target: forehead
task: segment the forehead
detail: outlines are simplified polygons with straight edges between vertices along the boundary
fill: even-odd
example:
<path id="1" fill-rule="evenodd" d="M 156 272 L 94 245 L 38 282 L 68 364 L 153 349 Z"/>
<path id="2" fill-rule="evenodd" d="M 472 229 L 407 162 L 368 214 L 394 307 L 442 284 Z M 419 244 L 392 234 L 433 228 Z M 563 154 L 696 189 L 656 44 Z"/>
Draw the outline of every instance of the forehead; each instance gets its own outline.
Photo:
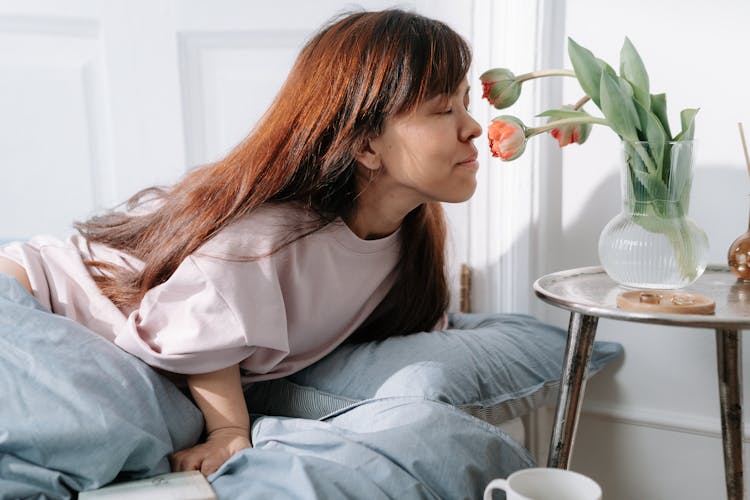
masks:
<path id="1" fill-rule="evenodd" d="M 469 93 L 470 87 L 466 78 L 464 78 L 452 94 L 445 93 L 437 94 L 433 96 L 426 99 L 423 104 L 435 102 L 445 101 L 455 97 L 468 97 Z"/>

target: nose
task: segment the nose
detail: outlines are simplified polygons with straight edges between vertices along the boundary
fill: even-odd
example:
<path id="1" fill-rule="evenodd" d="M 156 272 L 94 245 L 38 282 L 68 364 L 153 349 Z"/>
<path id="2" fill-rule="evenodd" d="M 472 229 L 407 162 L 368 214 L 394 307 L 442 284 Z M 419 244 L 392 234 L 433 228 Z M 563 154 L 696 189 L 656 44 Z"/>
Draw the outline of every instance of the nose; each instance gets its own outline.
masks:
<path id="1" fill-rule="evenodd" d="M 461 141 L 469 141 L 481 135 L 482 131 L 481 125 L 470 115 L 467 110 L 465 113 L 465 122 L 461 130 Z"/>

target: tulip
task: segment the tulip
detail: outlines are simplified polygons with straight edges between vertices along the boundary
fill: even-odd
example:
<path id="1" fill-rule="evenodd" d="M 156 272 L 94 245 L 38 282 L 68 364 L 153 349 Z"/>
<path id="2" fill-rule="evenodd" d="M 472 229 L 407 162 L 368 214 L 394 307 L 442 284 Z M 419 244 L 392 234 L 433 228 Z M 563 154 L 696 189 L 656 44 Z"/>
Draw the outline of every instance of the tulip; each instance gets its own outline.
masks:
<path id="1" fill-rule="evenodd" d="M 549 76 L 564 76 L 575 77 L 575 73 L 570 70 L 546 70 L 527 73 L 516 77 L 513 72 L 505 68 L 493 68 L 483 73 L 480 78 L 483 88 L 483 94 L 482 98 L 486 98 L 488 102 L 498 109 L 504 109 L 514 104 L 519 98 L 521 91 L 521 84 L 528 80 Z"/>
<path id="2" fill-rule="evenodd" d="M 580 130 L 573 140 L 580 143 L 585 141 L 590 131 L 591 124 L 597 124 L 611 126 L 607 120 L 589 115 L 585 113 L 551 121 L 544 125 L 538 127 L 528 128 L 517 118 L 513 116 L 505 115 L 494 118 L 488 128 L 488 136 L 491 153 L 493 157 L 498 157 L 502 160 L 509 161 L 516 159 L 524 152 L 527 139 L 541 133 L 550 132 L 554 135 L 564 133 L 558 131 L 566 131 L 579 128 Z M 555 112 L 550 111 L 539 115 L 559 114 L 559 111 Z M 563 144 L 561 140 L 561 146 L 571 143 L 570 141 Z"/>
<path id="3" fill-rule="evenodd" d="M 510 161 L 516 159 L 524 152 L 526 144 L 526 128 L 520 120 L 512 116 L 503 115 L 493 119 L 488 128 L 488 137 L 492 156 L 497 157 L 504 161 Z"/>
<path id="4" fill-rule="evenodd" d="M 549 133 L 558 141 L 559 147 L 564 147 L 572 143 L 583 144 L 587 138 L 590 131 L 590 126 L 584 125 L 575 125 L 571 126 L 563 127 L 559 129 L 554 129 Z"/>
<path id="5" fill-rule="evenodd" d="M 482 98 L 487 99 L 489 103 L 498 109 L 503 109 L 508 107 L 515 103 L 519 97 L 521 92 L 521 84 L 516 79 L 514 74 L 509 70 L 502 68 L 497 68 L 486 71 L 479 77 L 483 87 L 483 93 Z"/>
<path id="6" fill-rule="evenodd" d="M 558 142 L 558 143 L 561 148 L 573 143 L 582 144 L 586 141 L 591 131 L 591 123 L 575 123 L 573 124 L 561 125 L 558 127 L 551 130 L 550 133 Z M 574 106 L 566 105 L 562 109 L 571 110 L 575 110 Z M 549 123 L 554 123 L 554 118 L 550 118 Z"/>

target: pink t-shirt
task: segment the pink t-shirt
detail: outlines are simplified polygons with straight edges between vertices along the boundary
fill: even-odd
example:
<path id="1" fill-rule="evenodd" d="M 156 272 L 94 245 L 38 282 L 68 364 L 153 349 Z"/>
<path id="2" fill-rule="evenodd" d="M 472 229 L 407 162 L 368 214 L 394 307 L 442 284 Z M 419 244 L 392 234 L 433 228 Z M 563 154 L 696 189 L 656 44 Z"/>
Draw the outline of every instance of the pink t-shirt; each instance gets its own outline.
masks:
<path id="1" fill-rule="evenodd" d="M 250 261 L 241 258 L 266 254 L 287 236 L 291 222 L 300 220 L 305 214 L 291 204 L 267 204 L 223 230 L 181 264 L 166 282 L 148 291 L 137 308 L 126 311 L 118 309 L 97 287 L 82 260 L 93 259 L 139 269 L 143 263 L 129 255 L 98 244 L 92 244 L 77 234 L 64 241 L 48 237 L 37 237 L 25 242 L 12 243 L 0 248 L 0 255 L 13 259 L 27 270 L 35 297 L 49 310 L 79 322 L 151 365 L 171 372 L 187 374 L 214 371 L 240 362 L 244 382 L 282 377 L 304 368 L 326 355 L 342 342 L 365 320 L 384 297 L 394 281 L 399 251 L 399 231 L 379 240 L 361 240 L 341 219 L 292 243 L 270 256 Z"/>

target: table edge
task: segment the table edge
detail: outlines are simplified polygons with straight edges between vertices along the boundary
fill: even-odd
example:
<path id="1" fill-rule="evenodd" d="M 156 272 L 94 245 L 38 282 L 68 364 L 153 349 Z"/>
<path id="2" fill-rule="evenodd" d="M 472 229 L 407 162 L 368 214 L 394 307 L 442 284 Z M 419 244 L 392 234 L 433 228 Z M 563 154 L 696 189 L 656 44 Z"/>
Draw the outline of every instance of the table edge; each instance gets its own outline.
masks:
<path id="1" fill-rule="evenodd" d="M 586 305 L 573 303 L 560 296 L 550 292 L 542 287 L 540 282 L 551 277 L 563 277 L 567 275 L 590 274 L 596 274 L 605 272 L 601 266 L 586 266 L 588 267 L 573 268 L 546 274 L 536 279 L 533 284 L 534 293 L 540 300 L 562 309 L 588 316 L 624 321 L 675 326 L 733 330 L 739 330 L 750 327 L 750 318 L 733 320 L 729 319 L 719 321 L 714 315 L 660 313 L 647 313 L 617 308 L 614 304 L 610 307 L 595 305 Z M 715 265 L 709 265 L 705 270 L 723 271 L 727 266 Z"/>

